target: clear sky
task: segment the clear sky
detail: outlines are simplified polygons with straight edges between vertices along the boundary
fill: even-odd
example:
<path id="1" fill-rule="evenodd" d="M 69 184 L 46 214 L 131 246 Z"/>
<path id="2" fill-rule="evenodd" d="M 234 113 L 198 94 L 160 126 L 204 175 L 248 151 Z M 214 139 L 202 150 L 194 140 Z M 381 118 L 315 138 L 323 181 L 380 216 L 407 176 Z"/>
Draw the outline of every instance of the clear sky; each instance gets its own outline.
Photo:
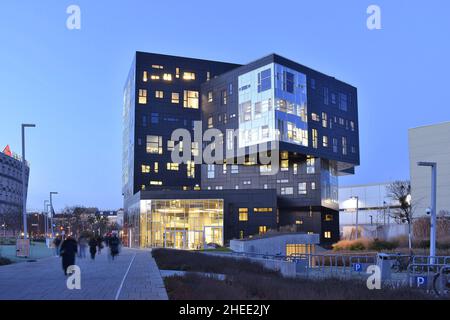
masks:
<path id="1" fill-rule="evenodd" d="M 20 123 L 37 123 L 37 128 L 27 130 L 27 157 L 31 164 L 28 208 L 41 210 L 50 190 L 61 193 L 55 197 L 55 208 L 78 204 L 114 209 L 122 206 L 121 187 L 121 124 L 122 90 L 135 50 L 241 63 L 247 63 L 265 55 L 274 52 L 354 85 L 358 88 L 361 161 L 355 175 L 341 179 L 340 184 L 367 183 L 409 178 L 407 128 L 450 120 L 449 92 L 450 56 L 450 1 L 372 0 L 344 0 L 246 1 L 240 0 L 170 1 L 130 0 L 126 1 L 78 0 L 64 1 L 2 0 L 0 6 L 0 148 L 9 143 L 15 152 L 20 153 Z M 382 29 L 369 31 L 366 26 L 366 9 L 371 3 L 380 6 Z M 71 3 L 81 7 L 81 30 L 67 30 L 66 25 L 66 9 Z"/>

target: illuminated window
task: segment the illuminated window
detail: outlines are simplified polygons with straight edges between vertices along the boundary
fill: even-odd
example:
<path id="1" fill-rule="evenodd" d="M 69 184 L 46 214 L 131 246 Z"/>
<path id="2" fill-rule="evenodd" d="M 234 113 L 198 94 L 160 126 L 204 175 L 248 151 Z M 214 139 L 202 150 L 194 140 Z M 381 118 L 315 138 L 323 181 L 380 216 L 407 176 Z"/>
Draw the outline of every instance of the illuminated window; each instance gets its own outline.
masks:
<path id="1" fill-rule="evenodd" d="M 155 162 L 154 165 L 154 172 L 157 173 L 159 172 L 159 166 L 158 162 Z"/>
<path id="2" fill-rule="evenodd" d="M 152 65 L 152 68 L 157 69 L 163 69 L 163 66 L 161 65 Z"/>
<path id="3" fill-rule="evenodd" d="M 179 169 L 179 164 L 177 163 L 167 163 L 167 170 L 174 171 L 178 171 Z"/>
<path id="4" fill-rule="evenodd" d="M 223 174 L 226 174 L 227 172 L 227 165 L 225 162 L 223 165 Z"/>
<path id="5" fill-rule="evenodd" d="M 354 131 L 355 129 L 355 125 L 353 121 L 350 121 L 350 127 L 351 131 Z"/>
<path id="6" fill-rule="evenodd" d="M 322 138 L 322 143 L 323 147 L 328 147 L 328 137 L 324 135 Z"/>
<path id="7" fill-rule="evenodd" d="M 158 75 L 151 75 L 151 80 L 159 80 L 160 78 L 160 76 Z"/>
<path id="8" fill-rule="evenodd" d="M 172 74 L 168 73 L 164 73 L 163 76 L 163 80 L 168 81 L 172 81 Z"/>
<path id="9" fill-rule="evenodd" d="M 206 80 L 209 81 L 210 79 L 210 73 L 211 72 L 207 71 L 206 76 Z"/>
<path id="10" fill-rule="evenodd" d="M 311 119 L 314 121 L 320 121 L 320 117 L 315 113 L 312 113 L 311 115 Z"/>
<path id="11" fill-rule="evenodd" d="M 346 137 L 342 137 L 342 153 L 343 155 L 347 155 L 347 141 Z"/>
<path id="12" fill-rule="evenodd" d="M 138 96 L 139 96 L 138 103 L 141 104 L 146 104 L 147 102 L 147 90 L 145 89 L 139 89 Z"/>
<path id="13" fill-rule="evenodd" d="M 180 68 L 177 67 L 176 69 L 176 73 L 175 74 L 176 78 L 179 78 L 180 76 Z"/>
<path id="14" fill-rule="evenodd" d="M 142 173 L 150 173 L 150 166 L 148 165 L 142 165 L 141 168 Z"/>
<path id="15" fill-rule="evenodd" d="M 325 221 L 333 221 L 333 215 L 331 214 L 326 214 L 325 217 Z"/>
<path id="16" fill-rule="evenodd" d="M 281 166 L 280 170 L 283 171 L 288 171 L 289 169 L 289 160 L 281 160 Z"/>
<path id="17" fill-rule="evenodd" d="M 163 91 L 158 90 L 156 91 L 155 92 L 155 97 L 158 98 L 163 98 L 164 96 L 164 95 Z"/>
<path id="18" fill-rule="evenodd" d="M 303 224 L 303 220 L 296 220 L 295 223 L 297 225 L 302 225 Z"/>
<path id="19" fill-rule="evenodd" d="M 328 119 L 327 114 L 324 112 L 322 112 L 322 125 L 325 129 L 327 127 Z"/>
<path id="20" fill-rule="evenodd" d="M 213 128 L 213 116 L 209 116 L 207 120 L 208 129 L 209 128 Z"/>
<path id="21" fill-rule="evenodd" d="M 298 194 L 305 195 L 307 194 L 307 186 L 306 182 L 302 182 L 298 184 Z"/>
<path id="22" fill-rule="evenodd" d="M 147 82 L 148 80 L 148 75 L 147 71 L 143 71 L 143 79 L 142 77 L 143 82 Z"/>
<path id="23" fill-rule="evenodd" d="M 193 72 L 183 72 L 183 79 L 186 80 L 195 80 L 195 73 Z"/>
<path id="24" fill-rule="evenodd" d="M 168 140 L 167 143 L 167 150 L 169 151 L 173 151 L 175 146 L 175 142 L 171 140 Z"/>
<path id="25" fill-rule="evenodd" d="M 254 208 L 254 210 L 253 208 L 254 212 L 272 212 L 273 210 L 273 208 Z"/>
<path id="26" fill-rule="evenodd" d="M 162 154 L 162 137 L 160 136 L 147 135 L 146 140 L 146 149 L 147 153 L 154 154 Z"/>
<path id="27" fill-rule="evenodd" d="M 324 234 L 324 238 L 329 239 L 331 239 L 331 232 L 329 231 L 325 231 Z"/>
<path id="28" fill-rule="evenodd" d="M 145 185 L 141 185 L 141 190 L 145 190 L 146 188 L 146 186 Z"/>
<path id="29" fill-rule="evenodd" d="M 215 178 L 215 166 L 212 164 L 208 164 L 207 167 L 207 178 L 212 179 L 210 178 Z"/>
<path id="30" fill-rule="evenodd" d="M 293 174 L 296 175 L 298 174 L 298 165 L 299 164 L 295 163 L 293 165 Z"/>
<path id="31" fill-rule="evenodd" d="M 225 89 L 226 90 L 222 90 L 221 93 L 221 105 L 226 105 L 227 103 L 227 90 Z"/>
<path id="32" fill-rule="evenodd" d="M 293 193 L 293 187 L 282 187 L 281 190 L 281 194 L 284 195 L 292 195 Z"/>
<path id="33" fill-rule="evenodd" d="M 307 174 L 314 174 L 315 172 L 315 158 L 310 156 L 308 156 L 307 159 Z"/>
<path id="34" fill-rule="evenodd" d="M 239 173 L 239 166 L 237 165 L 231 165 L 231 172 L 232 174 L 236 174 Z"/>
<path id="35" fill-rule="evenodd" d="M 248 208 L 239 208 L 239 221 L 248 221 Z"/>
<path id="36" fill-rule="evenodd" d="M 201 190 L 201 188 L 197 183 L 194 187 L 194 190 Z"/>
<path id="37" fill-rule="evenodd" d="M 150 185 L 162 185 L 162 181 L 158 181 L 152 180 L 151 182 L 150 180 Z"/>
<path id="38" fill-rule="evenodd" d="M 271 165 L 260 165 L 260 173 L 270 173 L 271 171 Z"/>
<path id="39" fill-rule="evenodd" d="M 190 178 L 195 178 L 195 163 L 192 161 L 187 161 L 187 177 Z"/>
<path id="40" fill-rule="evenodd" d="M 267 226 L 259 226 L 259 234 L 261 235 L 266 233 L 267 231 Z"/>
<path id="41" fill-rule="evenodd" d="M 318 146 L 318 134 L 317 129 L 312 129 L 312 144 L 313 148 L 317 148 Z"/>
<path id="42" fill-rule="evenodd" d="M 198 109 L 199 107 L 199 93 L 198 91 L 194 91 L 184 90 L 184 105 L 183 103 L 184 108 L 189 108 Z"/>
<path id="43" fill-rule="evenodd" d="M 208 102 L 213 102 L 213 93 L 214 92 L 210 91 L 208 93 Z"/>
<path id="44" fill-rule="evenodd" d="M 315 182 L 311 182 L 311 190 L 316 190 L 316 183 Z"/>
<path id="45" fill-rule="evenodd" d="M 244 237 L 244 231 L 242 230 L 240 230 L 240 239 L 243 239 Z"/>
<path id="46" fill-rule="evenodd" d="M 171 102 L 174 103 L 179 103 L 179 93 L 175 92 L 172 92 L 171 97 Z"/>
<path id="47" fill-rule="evenodd" d="M 193 156 L 198 156 L 199 154 L 199 143 L 197 142 L 192 142 L 191 145 L 191 152 Z"/>
<path id="48" fill-rule="evenodd" d="M 280 154 L 280 158 L 283 160 L 287 160 L 288 158 L 288 152 L 286 151 L 282 151 Z"/>

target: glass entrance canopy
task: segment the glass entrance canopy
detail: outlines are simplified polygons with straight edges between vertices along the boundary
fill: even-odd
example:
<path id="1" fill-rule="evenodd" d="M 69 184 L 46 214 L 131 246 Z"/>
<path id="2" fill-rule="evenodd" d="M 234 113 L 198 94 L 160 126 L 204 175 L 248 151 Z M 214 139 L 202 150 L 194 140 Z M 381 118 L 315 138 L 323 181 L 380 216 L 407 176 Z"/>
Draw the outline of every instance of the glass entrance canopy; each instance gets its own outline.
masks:
<path id="1" fill-rule="evenodd" d="M 223 199 L 209 199 L 205 200 L 195 199 L 157 200 L 141 200 L 140 203 L 141 210 L 140 215 L 140 247 L 163 247 L 179 249 L 201 249 L 207 244 L 213 243 L 223 246 Z"/>

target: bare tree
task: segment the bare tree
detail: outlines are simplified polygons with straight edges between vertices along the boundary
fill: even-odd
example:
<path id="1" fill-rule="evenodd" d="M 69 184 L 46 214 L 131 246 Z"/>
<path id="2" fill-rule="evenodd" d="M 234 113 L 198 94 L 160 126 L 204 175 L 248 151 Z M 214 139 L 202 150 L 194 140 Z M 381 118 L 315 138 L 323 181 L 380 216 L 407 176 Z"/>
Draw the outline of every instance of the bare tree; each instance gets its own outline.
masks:
<path id="1" fill-rule="evenodd" d="M 386 187 L 388 197 L 394 201 L 398 202 L 400 206 L 392 211 L 390 215 L 393 218 L 398 222 L 408 224 L 408 242 L 409 250 L 412 254 L 412 242 L 411 229 L 413 217 L 413 211 L 411 201 L 411 186 L 409 181 L 405 180 L 406 181 L 395 181 Z"/>

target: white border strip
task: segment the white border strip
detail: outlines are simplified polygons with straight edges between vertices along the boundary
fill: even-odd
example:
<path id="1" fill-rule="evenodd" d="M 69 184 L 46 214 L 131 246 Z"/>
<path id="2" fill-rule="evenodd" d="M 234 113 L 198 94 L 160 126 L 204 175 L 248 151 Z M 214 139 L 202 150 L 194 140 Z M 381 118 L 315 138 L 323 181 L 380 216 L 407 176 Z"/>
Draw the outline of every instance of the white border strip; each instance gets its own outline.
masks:
<path id="1" fill-rule="evenodd" d="M 115 300 L 118 300 L 119 297 L 125 280 L 128 274 L 132 264 L 136 256 L 136 254 L 135 252 L 131 260 L 127 270 L 122 280 L 115 297 Z"/>

